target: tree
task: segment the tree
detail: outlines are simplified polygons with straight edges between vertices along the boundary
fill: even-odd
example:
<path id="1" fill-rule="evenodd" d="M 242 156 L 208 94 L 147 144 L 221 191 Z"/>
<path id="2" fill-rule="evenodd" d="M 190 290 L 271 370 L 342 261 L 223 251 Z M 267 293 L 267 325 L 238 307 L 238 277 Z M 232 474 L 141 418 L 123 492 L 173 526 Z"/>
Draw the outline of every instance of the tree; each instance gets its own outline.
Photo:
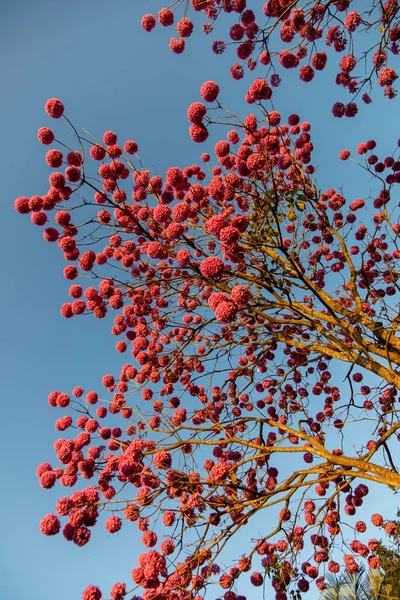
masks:
<path id="1" fill-rule="evenodd" d="M 378 570 L 370 569 L 366 575 L 363 567 L 355 574 L 351 574 L 347 572 L 343 573 L 339 576 L 328 575 L 329 586 L 321 593 L 320 600 L 376 600 L 380 597 L 380 593 L 382 589 L 383 574 Z"/>
<path id="2" fill-rule="evenodd" d="M 131 593 L 144 600 L 201 600 L 209 587 L 226 600 L 242 600 L 238 586 L 247 577 L 258 588 L 269 577 L 279 600 L 308 591 L 311 583 L 324 590 L 326 572 L 337 573 L 343 563 L 349 575 L 358 574 L 364 561 L 374 570 L 381 565 L 380 542 L 365 532 L 370 526 L 356 516 L 370 490 L 398 490 L 400 483 L 395 454 L 400 435 L 398 402 L 400 355 L 398 295 L 400 211 L 392 197 L 400 178 L 399 143 L 388 157 L 376 155 L 376 140 L 360 141 L 354 154 L 373 182 L 369 197 L 349 202 L 339 189 L 319 190 L 312 161 L 311 125 L 294 112 L 285 119 L 270 103 L 284 69 L 299 67 L 300 80 L 308 83 L 327 62 L 324 44 L 339 53 L 352 50 L 341 58 L 336 82 L 350 92 L 350 103 L 334 102 L 334 117 L 354 117 L 359 109 L 356 100 L 360 93 L 366 111 L 375 81 L 389 99 L 395 98 L 396 71 L 389 64 L 398 52 L 400 34 L 398 1 L 364 3 L 359 13 L 351 0 L 305 2 L 269 0 L 263 7 L 265 27 L 244 0 L 192 0 L 161 9 L 157 20 L 166 27 L 178 16 L 178 39 L 170 42 L 171 51 L 181 54 L 194 26 L 189 13 L 206 13 L 205 32 L 231 12 L 239 19 L 229 29 L 230 42 L 214 41 L 213 50 L 218 54 L 233 45 L 239 60 L 230 71 L 235 80 L 260 67 L 263 76 L 253 79 L 245 99 L 254 110 L 242 119 L 225 108 L 217 81 L 202 82 L 199 98 L 188 107 L 189 135 L 197 143 L 206 142 L 211 126 L 225 131 L 214 147 L 215 166 L 205 151 L 199 164 L 169 168 L 163 178 L 143 166 L 134 139 L 119 145 L 116 132 L 106 130 L 101 141 L 77 130 L 65 116 L 63 102 L 53 97 L 45 105 L 50 118 L 64 118 L 75 134 L 75 147 L 49 148 L 45 158 L 52 171 L 47 194 L 17 198 L 14 208 L 42 228 L 45 241 L 56 243 L 66 259 L 65 278 L 70 281 L 69 300 L 60 309 L 65 318 L 91 314 L 100 319 L 115 314 L 112 328 L 117 352 L 130 354 L 119 374 L 104 374 L 102 394 L 76 386 L 71 393 L 52 391 L 47 399 L 51 407 L 77 412 L 56 419 L 56 429 L 71 436 L 59 439 L 54 446 L 59 466 L 43 463 L 36 470 L 42 487 L 78 488 L 62 497 L 39 525 L 46 536 L 60 533 L 80 547 L 89 542 L 92 527 L 101 522 L 111 534 L 136 521 L 144 548 L 132 573 L 133 584 L 115 583 L 110 596 L 118 600 Z M 269 530 L 236 551 L 235 562 L 225 567 L 224 553 L 261 513 Z M 395 543 L 399 535 L 399 524 L 375 512 L 370 521 Z M 37 135 L 42 144 L 51 145 L 56 137 L 50 128 L 42 126 Z M 86 587 L 82 600 L 99 600 L 103 594 L 96 585 Z M 146 14 L 141 24 L 150 32 L 157 19 Z M 339 158 L 347 161 L 352 153 L 344 147 Z M 369 42 L 359 52 L 355 42 Z M 291 50 L 271 48 L 288 43 Z M 365 74 L 352 74 L 366 64 Z"/>
<path id="3" fill-rule="evenodd" d="M 399 543 L 399 534 L 394 535 L 393 548 L 387 548 L 381 543 L 377 546 L 376 553 L 380 561 L 380 567 L 376 569 L 370 569 L 366 574 L 364 566 L 361 566 L 358 572 L 354 574 L 346 572 L 334 576 L 330 574 L 327 578 L 328 582 L 328 586 L 320 595 L 320 600 L 337 600 L 344 599 L 349 600 L 353 598 L 359 600 L 379 600 L 379 598 L 397 600 L 400 598 L 400 566 Z M 399 527 L 399 521 L 395 522 Z"/>
<path id="4" fill-rule="evenodd" d="M 393 537 L 392 535 L 392 547 L 388 548 L 382 542 L 378 547 L 376 553 L 380 563 L 380 567 L 384 577 L 383 577 L 381 593 L 382 597 L 386 596 L 394 598 L 400 598 L 400 524 L 399 520 L 395 520 L 394 522 L 397 527 L 397 531 Z M 398 512 L 396 517 L 400 518 L 400 512 Z"/>

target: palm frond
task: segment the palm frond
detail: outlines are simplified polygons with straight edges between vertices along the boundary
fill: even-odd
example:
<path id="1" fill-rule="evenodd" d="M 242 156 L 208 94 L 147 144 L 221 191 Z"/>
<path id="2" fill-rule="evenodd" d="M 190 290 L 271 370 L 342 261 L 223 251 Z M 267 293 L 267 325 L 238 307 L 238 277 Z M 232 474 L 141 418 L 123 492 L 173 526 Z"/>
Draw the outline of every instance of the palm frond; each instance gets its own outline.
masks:
<path id="1" fill-rule="evenodd" d="M 361 567 L 358 573 L 352 574 L 345 572 L 339 576 L 327 575 L 328 587 L 320 594 L 320 600 L 377 600 L 383 579 L 383 575 L 380 570 L 370 570 L 366 575 L 364 567 Z"/>

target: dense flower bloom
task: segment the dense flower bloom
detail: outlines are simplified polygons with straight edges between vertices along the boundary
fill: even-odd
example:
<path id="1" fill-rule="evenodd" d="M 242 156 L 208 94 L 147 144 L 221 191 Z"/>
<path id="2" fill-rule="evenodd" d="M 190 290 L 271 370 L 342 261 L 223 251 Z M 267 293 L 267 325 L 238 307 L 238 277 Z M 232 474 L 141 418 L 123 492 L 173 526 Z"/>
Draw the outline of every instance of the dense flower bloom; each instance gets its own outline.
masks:
<path id="1" fill-rule="evenodd" d="M 160 548 L 161 551 L 163 555 L 169 555 L 173 553 L 175 549 L 175 544 L 173 540 L 171 539 L 166 539 L 161 543 Z"/>
<path id="2" fill-rule="evenodd" d="M 359 209 L 364 207 L 365 205 L 365 201 L 362 199 L 358 199 L 354 201 L 349 205 L 350 210 L 354 211 L 359 210 Z"/>
<path id="3" fill-rule="evenodd" d="M 222 275 L 224 268 L 224 262 L 218 257 L 209 257 L 204 259 L 200 265 L 200 271 L 203 276 L 207 278 L 218 278 Z"/>
<path id="4" fill-rule="evenodd" d="M 161 222 L 168 222 L 171 216 L 171 210 L 168 206 L 164 205 L 159 205 L 154 208 L 153 213 L 153 217 L 156 221 Z"/>
<path id="5" fill-rule="evenodd" d="M 224 140 L 220 140 L 222 141 L 217 142 L 214 148 L 216 156 L 219 157 L 223 157 L 228 155 L 230 150 L 230 146 L 228 142 Z"/>
<path id="6" fill-rule="evenodd" d="M 385 86 L 391 86 L 398 77 L 397 73 L 391 68 L 385 68 L 380 71 L 378 78 L 378 82 L 382 87 Z"/>
<path id="7" fill-rule="evenodd" d="M 91 534 L 90 530 L 86 527 L 82 526 L 84 527 L 79 527 L 75 529 L 73 536 L 73 540 L 75 544 L 81 547 L 85 545 L 89 542 Z"/>
<path id="8" fill-rule="evenodd" d="M 180 266 L 184 267 L 189 265 L 191 258 L 189 251 L 185 249 L 183 249 L 178 251 L 176 255 L 176 259 Z"/>
<path id="9" fill-rule="evenodd" d="M 218 303 L 217 308 L 216 306 L 215 313 L 216 317 L 220 322 L 224 323 L 228 323 L 234 321 L 236 317 L 237 311 L 237 307 L 234 303 L 222 301 L 223 302 Z"/>
<path id="10" fill-rule="evenodd" d="M 191 20 L 187 18 L 182 18 L 177 24 L 177 29 L 178 35 L 182 38 L 188 38 L 192 34 L 194 26 Z"/>
<path id="11" fill-rule="evenodd" d="M 355 527 L 357 531 L 362 533 L 366 531 L 367 528 L 365 522 L 361 521 L 358 521 L 355 526 Z"/>
<path id="12" fill-rule="evenodd" d="M 190 126 L 189 131 L 189 132 L 191 139 L 195 142 L 200 143 L 204 142 L 208 138 L 209 134 L 207 127 L 204 124 L 200 123 L 194 123 Z"/>
<path id="13" fill-rule="evenodd" d="M 368 564 L 371 569 L 379 569 L 381 564 L 380 559 L 376 556 L 370 556 L 368 559 Z"/>
<path id="14" fill-rule="evenodd" d="M 203 99 L 208 102 L 212 102 L 216 100 L 218 96 L 219 92 L 219 88 L 218 84 L 214 81 L 209 80 L 209 81 L 204 82 L 201 86 L 200 90 L 200 94 Z"/>
<path id="15" fill-rule="evenodd" d="M 165 26 L 171 26 L 174 22 L 174 14 L 171 10 L 166 8 L 162 8 L 159 12 L 158 15 L 158 19 L 161 25 Z"/>
<path id="16" fill-rule="evenodd" d="M 233 465 L 230 463 L 223 461 L 224 462 L 219 462 L 212 467 L 210 471 L 210 475 L 209 476 L 211 481 L 215 483 L 220 483 L 224 481 L 227 477 L 232 468 Z"/>
<path id="17" fill-rule="evenodd" d="M 97 403 L 98 399 L 98 395 L 97 392 L 93 391 L 89 391 L 86 396 L 86 400 L 89 404 L 93 405 Z"/>
<path id="18" fill-rule="evenodd" d="M 232 66 L 230 70 L 230 74 L 233 79 L 238 80 L 242 79 L 244 76 L 244 70 L 242 66 L 238 63 L 237 63 L 233 65 Z"/>
<path id="19" fill-rule="evenodd" d="M 101 591 L 98 587 L 93 585 L 88 585 L 83 592 L 82 596 L 82 600 L 101 600 L 102 595 Z"/>
<path id="20" fill-rule="evenodd" d="M 340 102 L 336 102 L 333 106 L 332 110 L 333 116 L 340 118 L 344 116 L 345 112 L 346 109 L 344 104 Z"/>
<path id="21" fill-rule="evenodd" d="M 327 60 L 327 54 L 324 52 L 318 52 L 312 56 L 312 66 L 317 70 L 322 70 L 325 68 Z"/>
<path id="22" fill-rule="evenodd" d="M 173 38 L 170 41 L 169 46 L 172 52 L 176 54 L 180 54 L 184 51 L 185 47 L 185 42 L 183 38 L 178 38 L 177 40 Z"/>
<path id="23" fill-rule="evenodd" d="M 154 241 L 156 242 L 150 242 L 147 247 L 147 255 L 151 258 L 160 258 L 164 255 L 164 250 L 162 245 L 160 242 Z"/>
<path id="24" fill-rule="evenodd" d="M 300 68 L 299 76 L 300 74 L 300 79 L 305 82 L 310 82 L 314 77 L 314 71 L 312 67 L 308 66 L 304 66 Z"/>
<path id="25" fill-rule="evenodd" d="M 219 215 L 215 215 L 204 222 L 204 226 L 206 230 L 214 235 L 218 236 L 221 230 L 228 225 L 228 221 L 224 213 Z"/>
<path id="26" fill-rule="evenodd" d="M 51 471 L 52 470 L 51 465 L 50 463 L 41 463 L 36 470 L 36 474 L 39 478 L 44 473 L 47 471 Z M 54 392 L 57 394 L 58 394 L 58 392 Z M 53 392 L 52 392 L 53 394 L 55 393 Z"/>
<path id="27" fill-rule="evenodd" d="M 222 228 L 219 235 L 221 241 L 226 244 L 233 244 L 237 242 L 239 240 L 240 236 L 240 231 L 235 227 L 231 225 L 230 224 L 229 226 Z"/>
<path id="28" fill-rule="evenodd" d="M 41 475 L 39 480 L 41 487 L 48 489 L 53 487 L 57 479 L 57 478 L 56 474 L 52 471 L 47 471 Z"/>
<path id="29" fill-rule="evenodd" d="M 177 167 L 170 167 L 166 172 L 166 179 L 169 184 L 173 187 L 175 188 L 179 188 L 184 182 L 185 181 L 184 176 L 181 170 Z"/>
<path id="30" fill-rule="evenodd" d="M 66 159 L 67 163 L 72 166 L 78 167 L 82 165 L 83 163 L 83 159 L 80 152 L 76 151 L 72 151 L 67 154 Z"/>
<path id="31" fill-rule="evenodd" d="M 122 521 L 119 517 L 114 515 L 108 518 L 105 523 L 105 527 L 109 533 L 113 533 L 117 532 L 121 529 L 122 525 Z"/>
<path id="32" fill-rule="evenodd" d="M 228 302 L 230 297 L 226 294 L 222 292 L 216 292 L 212 294 L 211 294 L 208 300 L 208 304 L 210 308 L 214 311 L 220 302 Z"/>
<path id="33" fill-rule="evenodd" d="M 125 595 L 127 594 L 126 585 L 127 584 L 118 582 L 118 583 L 114 584 L 114 585 L 110 593 L 111 598 L 114 600 L 122 600 Z"/>
<path id="34" fill-rule="evenodd" d="M 51 144 L 54 140 L 54 134 L 50 129 L 46 127 L 43 127 L 38 130 L 38 138 L 41 144 L 47 145 Z"/>
<path id="35" fill-rule="evenodd" d="M 28 214 L 31 210 L 29 204 L 29 198 L 25 197 L 19 197 L 14 201 L 14 206 L 15 210 L 21 214 Z"/>
<path id="36" fill-rule="evenodd" d="M 126 152 L 129 154 L 133 154 L 137 153 L 138 149 L 138 145 L 135 141 L 131 140 L 129 140 L 125 142 L 124 147 L 125 152 Z"/>
<path id="37" fill-rule="evenodd" d="M 172 511 L 165 511 L 163 517 L 163 524 L 168 527 L 173 525 L 175 521 L 175 513 Z"/>
<path id="38" fill-rule="evenodd" d="M 252 296 L 251 291 L 246 288 L 242 285 L 237 285 L 232 288 L 231 293 L 231 297 L 234 302 L 239 306 L 243 306 L 250 300 Z"/>
<path id="39" fill-rule="evenodd" d="M 56 98 L 52 98 L 47 101 L 45 105 L 45 109 L 48 115 L 53 118 L 61 118 L 64 112 L 64 106 L 62 102 L 58 99 Z"/>
<path id="40" fill-rule="evenodd" d="M 63 156 L 61 152 L 55 149 L 54 149 L 47 151 L 46 157 L 46 161 L 49 166 L 53 168 L 59 168 L 62 164 L 63 160 Z"/>
<path id="41" fill-rule="evenodd" d="M 169 224 L 166 230 L 167 237 L 173 240 L 178 239 L 182 234 L 185 230 L 184 226 L 178 223 L 173 223 Z"/>
<path id="42" fill-rule="evenodd" d="M 153 547 L 156 545 L 157 541 L 157 536 L 154 532 L 150 531 L 145 531 L 145 532 L 142 537 L 141 540 L 144 546 L 149 547 Z"/>
<path id="43" fill-rule="evenodd" d="M 295 68 L 297 67 L 299 63 L 299 59 L 296 55 L 292 53 L 287 50 L 282 50 L 279 54 L 278 58 L 280 63 L 283 67 L 287 69 L 291 68 Z"/>
<path id="44" fill-rule="evenodd" d="M 142 17 L 141 24 L 144 29 L 149 32 L 150 31 L 156 26 L 156 19 L 151 14 L 147 14 Z"/>
<path id="45" fill-rule="evenodd" d="M 169 452 L 164 451 L 160 451 L 155 453 L 153 460 L 155 467 L 159 468 L 160 469 L 168 469 L 171 467 L 172 463 L 172 458 Z"/>
<path id="46" fill-rule="evenodd" d="M 105 375 L 104 375 L 102 379 L 102 385 L 106 388 L 113 386 L 115 381 L 113 376 L 109 374 Z"/>
<path id="47" fill-rule="evenodd" d="M 352 33 L 357 29 L 361 22 L 361 18 L 360 14 L 356 11 L 354 11 L 347 14 L 345 19 L 344 24 L 347 30 Z"/>
<path id="48" fill-rule="evenodd" d="M 297 585 L 298 589 L 303 592 L 307 592 L 309 589 L 309 584 L 307 580 L 303 578 L 302 578 L 298 581 Z"/>
<path id="49" fill-rule="evenodd" d="M 106 149 L 102 146 L 95 144 L 90 149 L 90 153 L 91 157 L 95 160 L 103 160 L 106 155 Z"/>
<path id="50" fill-rule="evenodd" d="M 140 511 L 138 506 L 134 504 L 130 504 L 125 507 L 124 511 L 124 515 L 126 519 L 132 521 L 136 521 L 139 517 Z"/>
<path id="51" fill-rule="evenodd" d="M 396 534 L 398 530 L 397 525 L 396 523 L 392 522 L 387 522 L 385 526 L 385 530 L 388 535 L 392 536 Z"/>
<path id="52" fill-rule="evenodd" d="M 342 160 L 347 160 L 350 156 L 350 151 L 347 149 L 343 149 L 339 154 L 339 158 Z"/>
<path id="53" fill-rule="evenodd" d="M 351 315 L 357 308 L 348 278 L 348 252 L 355 260 L 354 285 L 359 291 L 363 319 L 351 318 L 351 327 L 362 336 L 362 328 L 379 316 L 380 302 L 396 293 L 398 249 L 391 248 L 400 225 L 393 223 L 390 236 L 383 233 L 392 184 L 400 182 L 399 149 L 390 156 L 372 154 L 377 143 L 371 139 L 356 148 L 363 164 L 383 187 L 370 202 L 358 197 L 347 200 L 333 189 L 315 194 L 310 126 L 294 113 L 286 119 L 271 106 L 261 107 L 281 81 L 274 68 L 298 68 L 297 83 L 311 81 L 327 64 L 327 54 L 317 44 L 333 15 L 317 0 L 303 10 L 291 0 L 267 0 L 263 11 L 280 29 L 281 42 L 294 42 L 290 50 L 261 52 L 269 35 L 243 0 L 192 0 L 192 9 L 206 13 L 205 33 L 210 33 L 219 15 L 236 11 L 236 24 L 229 23 L 227 41 L 213 41 L 213 52 L 231 51 L 245 62 L 230 67 L 235 80 L 260 67 L 262 77 L 250 80 L 245 98 L 255 111 L 236 119 L 228 110 L 222 118 L 225 132 L 214 139 L 215 165 L 188 164 L 170 168 L 162 178 L 141 166 L 136 141 L 118 142 L 116 132 L 107 130 L 97 144 L 79 137 L 99 164 L 87 164 L 88 153 L 45 148 L 47 165 L 62 172 L 51 173 L 46 195 L 16 198 L 15 209 L 43 227 L 45 240 L 58 243 L 62 259 L 71 262 L 63 271 L 69 281 L 80 275 L 85 285 L 72 285 L 60 312 L 66 319 L 84 313 L 100 318 L 109 315 L 116 352 L 131 354 L 119 372 L 102 376 L 103 397 L 76 386 L 71 395 L 53 390 L 47 399 L 52 409 L 78 409 L 78 416 L 56 416 L 55 427 L 61 437 L 54 442 L 55 464 L 43 463 L 36 471 L 42 488 L 85 486 L 90 478 L 95 483 L 57 501 L 55 512 L 64 518 L 63 537 L 83 547 L 102 510 L 108 510 L 105 526 L 110 534 L 120 530 L 123 519 L 137 523 L 144 546 L 159 548 L 141 555 L 132 576 L 142 600 L 202 598 L 211 577 L 222 586 L 224 600 L 239 600 L 234 587 L 243 570 L 254 586 L 264 585 L 265 571 L 279 569 L 273 581 L 277 600 L 284 600 L 293 587 L 307 592 L 312 578 L 322 591 L 325 572 L 339 573 L 340 565 L 330 559 L 334 537 L 339 544 L 347 516 L 357 514 L 369 489 L 328 471 L 312 483 L 309 492 L 315 501 L 288 502 L 270 506 L 285 528 L 273 543 L 266 530 L 234 566 L 223 571 L 214 561 L 212 539 L 230 518 L 235 531 L 262 502 L 262 495 L 278 493 L 290 471 L 279 475 L 268 447 L 298 445 L 300 464 L 310 466 L 317 457 L 310 440 L 322 445 L 330 425 L 345 433 L 349 426 L 336 380 L 332 346 L 325 344 L 320 354 L 314 342 L 330 329 L 329 314 L 315 329 L 312 318 L 335 291 L 337 314 Z M 351 77 L 362 54 L 342 56 L 365 15 L 348 11 L 352 0 L 335 0 L 332 10 L 342 14 L 341 25 L 330 27 L 325 43 L 342 53 L 336 82 L 354 97 L 366 84 L 364 75 Z M 197 142 L 205 141 L 225 108 L 219 105 L 219 85 L 207 80 L 187 112 L 190 137 Z M 387 65 L 391 54 L 397 54 L 400 28 L 392 22 L 391 10 L 399 0 L 389 0 L 383 9 L 384 48 L 364 55 L 373 63 L 373 76 L 391 99 L 397 73 Z M 181 1 L 141 19 L 145 30 L 171 25 L 184 9 L 169 48 L 180 55 L 194 27 Z M 379 568 L 379 541 L 361 542 L 368 525 L 356 519 L 348 521 L 355 534 L 344 560 L 347 572 L 357 573 L 359 556 L 373 568 Z M 364 396 L 358 409 L 390 414 L 398 400 L 393 386 L 361 386 L 363 374 L 352 371 L 355 392 Z M 179 537 L 180 527 L 196 529 L 203 519 L 211 537 L 193 553 Z M 332 110 L 334 117 L 353 117 L 359 111 L 355 102 L 335 103 Z M 39 526 L 47 536 L 61 530 L 57 515 L 48 514 Z M 371 522 L 393 537 L 398 526 L 375 513 Z M 54 97 L 45 104 L 50 117 L 60 118 L 65 107 Z M 172 527 L 171 538 L 158 540 L 153 529 L 161 514 L 164 527 Z M 387 429 L 383 427 L 361 446 L 374 452 Z M 117 582 L 110 593 L 113 600 L 123 600 L 128 586 Z M 248 425 L 251 411 L 268 420 L 268 428 Z M 82 600 L 99 600 L 102 592 L 95 586 L 87 586 Z M 291 564 L 292 554 L 304 549 L 311 562 Z M 43 144 L 51 144 L 55 134 L 43 127 L 37 135 Z M 251 572 L 256 551 L 261 558 L 260 572 Z M 79 190 L 85 183 L 92 187 L 87 202 Z M 331 275 L 343 289 L 343 294 L 325 281 Z M 310 317 L 296 319 L 296 302 Z M 332 464 L 346 450 L 331 449 Z M 329 293 L 313 295 L 313 286 L 323 289 L 326 284 Z M 187 547 L 189 555 L 181 565 L 178 554 Z M 121 183 L 131 175 L 133 180 L 125 192 Z M 350 149 L 339 153 L 341 161 L 350 158 Z M 344 343 L 357 351 L 342 329 Z M 309 442 L 301 441 L 303 421 Z M 308 401 L 310 395 L 319 396 L 322 403 Z M 381 332 L 384 337 L 390 326 L 386 320 Z M 204 153 L 200 161 L 209 163 L 211 155 Z M 336 488 L 339 483 L 344 494 L 341 502 Z M 342 238 L 332 234 L 346 227 Z M 227 352 L 221 370 L 217 361 Z M 301 293 L 310 277 L 313 285 Z M 187 75 L 184 65 L 178 84 Z"/>
<path id="54" fill-rule="evenodd" d="M 375 526 L 379 527 L 383 525 L 383 517 L 379 514 L 376 513 L 372 515 L 371 520 L 372 524 Z"/>
<path id="55" fill-rule="evenodd" d="M 348 73 L 354 69 L 357 63 L 356 58 L 352 55 L 346 55 L 341 59 L 340 64 L 340 69 L 344 72 Z"/>
<path id="56" fill-rule="evenodd" d="M 40 529 L 43 534 L 48 536 L 57 534 L 60 530 L 60 522 L 57 516 L 50 513 L 43 518 L 40 523 Z"/>
<path id="57" fill-rule="evenodd" d="M 254 100 L 266 100 L 270 99 L 272 95 L 272 90 L 270 89 L 264 78 L 258 78 L 250 85 L 249 92 L 250 97 Z"/>
<path id="58" fill-rule="evenodd" d="M 258 587 L 262 585 L 264 581 L 264 579 L 261 573 L 257 572 L 253 572 L 250 578 L 250 580 L 253 585 Z"/>
<path id="59" fill-rule="evenodd" d="M 200 123 L 206 114 L 207 110 L 204 104 L 200 102 L 193 102 L 189 107 L 187 113 L 187 117 L 190 122 L 195 123 Z"/>
<path id="60" fill-rule="evenodd" d="M 66 416 L 61 418 L 57 420 L 55 424 L 55 428 L 60 431 L 64 431 L 72 425 L 72 419 L 73 418 L 68 415 Z"/>

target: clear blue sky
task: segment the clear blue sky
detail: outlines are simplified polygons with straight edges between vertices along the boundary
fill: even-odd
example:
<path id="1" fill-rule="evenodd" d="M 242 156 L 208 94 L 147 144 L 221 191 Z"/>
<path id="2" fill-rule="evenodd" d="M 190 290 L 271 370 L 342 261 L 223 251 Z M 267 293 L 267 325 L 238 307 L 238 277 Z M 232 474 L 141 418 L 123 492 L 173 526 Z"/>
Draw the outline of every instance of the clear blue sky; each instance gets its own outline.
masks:
<path id="1" fill-rule="evenodd" d="M 62 124 L 50 122 L 42 107 L 49 97 L 59 97 L 66 105 L 66 114 L 78 128 L 83 126 L 99 138 L 105 130 L 114 129 L 122 139 L 134 138 L 138 143 L 144 164 L 162 174 L 167 167 L 191 164 L 219 138 L 215 132 L 207 144 L 199 146 L 189 141 L 186 109 L 192 101 L 199 99 L 198 90 L 204 79 L 217 79 L 221 88 L 221 98 L 229 109 L 244 111 L 243 94 L 252 78 L 236 84 L 228 76 L 229 57 L 212 55 L 210 41 L 222 37 L 218 30 L 211 39 L 198 32 L 182 56 L 173 55 L 167 47 L 171 32 L 160 28 L 149 35 L 140 28 L 141 15 L 161 8 L 160 1 L 117 0 L 72 0 L 63 3 L 52 0 L 3 0 L 1 5 L 0 42 L 2 92 L 0 98 L 1 129 L 2 215 L 1 256 L 2 292 L 0 296 L 2 407 L 3 472 L 0 497 L 2 520 L 0 559 L 0 597 L 5 600 L 79 600 L 84 586 L 96 582 L 107 594 L 113 582 L 126 580 L 135 564 L 140 545 L 135 526 L 123 528 L 119 535 L 107 536 L 99 525 L 93 532 L 94 541 L 82 548 L 66 543 L 61 535 L 50 539 L 40 535 L 38 524 L 43 515 L 52 511 L 61 490 L 41 490 L 34 471 L 40 462 L 53 460 L 52 443 L 58 437 L 53 425 L 56 416 L 47 405 L 47 394 L 54 389 L 69 391 L 76 385 L 98 390 L 103 373 L 118 371 L 121 361 L 113 348 L 114 342 L 107 323 L 90 318 L 66 320 L 60 316 L 59 307 L 66 298 L 68 285 L 62 274 L 64 263 L 57 249 L 42 241 L 42 230 L 33 226 L 29 219 L 15 213 L 12 204 L 17 196 L 45 193 L 49 170 L 44 160 L 45 150 L 35 139 L 39 126 L 57 126 L 65 137 L 67 130 Z M 398 103 L 377 99 L 374 111 L 364 108 L 355 120 L 333 120 L 326 107 L 347 96 L 331 82 L 332 72 L 321 73 L 314 84 L 301 84 L 294 74 L 287 74 L 285 84 L 276 94 L 276 106 L 285 116 L 296 111 L 313 125 L 314 163 L 320 165 L 318 180 L 321 188 L 342 186 L 352 200 L 369 192 L 369 180 L 354 166 L 336 161 L 340 149 L 374 137 L 391 152 L 393 139 L 385 139 L 385 124 L 389 135 L 398 121 Z"/>

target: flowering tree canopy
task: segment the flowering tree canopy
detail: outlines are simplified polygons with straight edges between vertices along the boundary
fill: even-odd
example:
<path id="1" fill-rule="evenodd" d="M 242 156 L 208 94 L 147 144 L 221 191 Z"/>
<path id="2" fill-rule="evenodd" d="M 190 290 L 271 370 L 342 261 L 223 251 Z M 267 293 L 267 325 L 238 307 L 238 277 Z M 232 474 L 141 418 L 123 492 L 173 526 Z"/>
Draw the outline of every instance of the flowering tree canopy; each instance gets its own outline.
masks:
<path id="1" fill-rule="evenodd" d="M 62 534 L 79 546 L 88 543 L 95 524 L 113 534 L 135 522 L 142 533 L 143 550 L 126 583 L 116 583 L 110 594 L 91 584 L 84 590 L 82 599 L 201 600 L 205 597 L 242 600 L 242 580 L 258 587 L 270 578 L 277 600 L 326 586 L 324 575 L 341 570 L 356 573 L 364 563 L 375 569 L 380 567 L 377 535 L 398 536 L 398 524 L 375 512 L 367 523 L 357 514 L 370 489 L 399 490 L 400 477 L 394 457 L 400 437 L 398 394 L 400 387 L 400 316 L 399 307 L 400 209 L 393 199 L 400 179 L 399 143 L 394 140 L 392 156 L 377 155 L 376 140 L 359 140 L 353 150 L 343 149 L 338 159 L 355 161 L 369 174 L 376 191 L 351 202 L 337 189 L 320 190 L 315 179 L 311 125 L 294 112 L 285 118 L 271 104 L 274 88 L 284 84 L 285 69 L 298 69 L 300 80 L 315 83 L 328 60 L 338 59 L 337 84 L 348 89 L 349 102 L 325 107 L 336 117 L 354 117 L 360 109 L 373 112 L 369 92 L 376 85 L 390 99 L 395 98 L 396 71 L 392 67 L 400 48 L 399 1 L 305 0 L 270 0 L 262 6 L 250 0 L 181 0 L 141 20 L 145 30 L 176 25 L 177 36 L 169 42 L 172 52 L 183 53 L 199 16 L 204 16 L 203 32 L 210 33 L 216 20 L 227 20 L 227 38 L 212 43 L 214 53 L 235 52 L 231 75 L 236 80 L 255 70 L 245 100 L 253 109 L 242 119 L 230 112 L 218 81 L 203 81 L 187 112 L 191 140 L 205 143 L 211 126 L 222 131 L 211 155 L 204 151 L 198 164 L 168 168 L 163 178 L 143 166 L 136 140 L 120 141 L 114 131 L 106 131 L 101 141 L 79 132 L 66 117 L 62 101 L 52 97 L 45 105 L 48 116 L 65 120 L 75 133 L 75 147 L 59 142 L 49 127 L 39 129 L 38 140 L 47 147 L 46 162 L 52 169 L 47 194 L 16 198 L 15 209 L 43 229 L 43 238 L 59 247 L 66 261 L 64 277 L 71 282 L 68 301 L 60 307 L 65 319 L 90 314 L 99 319 L 112 317 L 117 352 L 127 355 L 119 373 L 106 373 L 94 390 L 51 391 L 47 402 L 61 413 L 54 426 L 63 436 L 54 444 L 55 462 L 41 464 L 36 471 L 42 488 L 65 488 L 54 510 L 39 523 L 44 535 Z M 261 515 L 264 534 L 239 550 L 234 542 Z M 221 558 L 236 552 L 230 565 Z"/>

